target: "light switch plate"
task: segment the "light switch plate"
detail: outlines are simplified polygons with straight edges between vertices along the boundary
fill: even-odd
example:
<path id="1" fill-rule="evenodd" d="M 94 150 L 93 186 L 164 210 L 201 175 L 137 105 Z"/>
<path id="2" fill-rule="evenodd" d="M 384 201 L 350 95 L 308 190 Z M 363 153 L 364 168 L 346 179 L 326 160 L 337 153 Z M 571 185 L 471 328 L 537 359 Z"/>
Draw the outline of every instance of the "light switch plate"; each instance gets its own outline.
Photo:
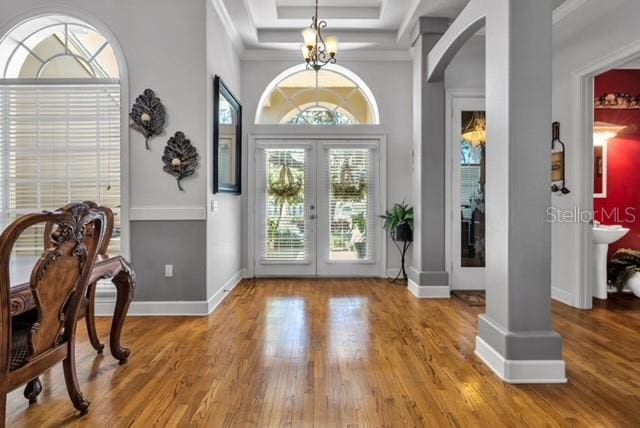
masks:
<path id="1" fill-rule="evenodd" d="M 165 277 L 173 277 L 173 265 L 165 265 Z"/>

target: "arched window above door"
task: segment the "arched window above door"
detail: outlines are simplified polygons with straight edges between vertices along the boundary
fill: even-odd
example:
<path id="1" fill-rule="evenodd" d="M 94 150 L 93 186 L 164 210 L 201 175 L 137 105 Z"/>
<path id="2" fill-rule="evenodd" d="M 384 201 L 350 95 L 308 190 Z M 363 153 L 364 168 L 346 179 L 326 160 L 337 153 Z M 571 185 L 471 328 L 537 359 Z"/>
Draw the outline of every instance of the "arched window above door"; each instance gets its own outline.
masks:
<path id="1" fill-rule="evenodd" d="M 55 15 L 47 15 L 23 22 L 8 33 L 0 43 L 0 77 L 7 79 L 76 78 L 111 79 L 119 78 L 118 62 L 112 47 L 103 35 L 90 25 L 70 17 Z"/>
<path id="2" fill-rule="evenodd" d="M 304 64 L 286 70 L 270 83 L 263 94 L 259 103 L 256 118 L 256 124 L 305 125 L 370 125 L 379 124 L 379 113 L 376 101 L 370 89 L 357 75 L 343 67 L 334 65 L 323 69 L 318 72 L 305 69 Z"/>

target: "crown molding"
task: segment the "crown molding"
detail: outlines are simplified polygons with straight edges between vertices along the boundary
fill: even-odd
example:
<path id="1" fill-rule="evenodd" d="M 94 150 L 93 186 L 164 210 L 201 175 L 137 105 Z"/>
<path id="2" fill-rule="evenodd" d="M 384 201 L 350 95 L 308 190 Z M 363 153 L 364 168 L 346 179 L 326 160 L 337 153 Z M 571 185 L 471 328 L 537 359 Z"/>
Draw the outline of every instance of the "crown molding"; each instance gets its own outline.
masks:
<path id="1" fill-rule="evenodd" d="M 412 56 L 409 49 L 403 50 L 400 49 L 396 50 L 362 50 L 340 51 L 338 62 L 349 61 L 358 61 L 367 62 L 371 61 L 380 62 L 393 62 L 412 61 Z M 241 57 L 242 61 L 302 61 L 301 53 L 296 51 L 282 50 L 256 49 L 246 49 Z"/>
<path id="2" fill-rule="evenodd" d="M 589 0 L 565 0 L 562 4 L 555 9 L 553 13 L 553 24 L 555 25 L 557 24 L 586 3 Z"/>
<path id="3" fill-rule="evenodd" d="M 223 25 L 227 33 L 231 40 L 233 47 L 241 58 L 245 51 L 245 47 L 242 38 L 224 4 L 223 0 L 210 0 Z M 250 10 L 246 11 L 251 14 Z"/>

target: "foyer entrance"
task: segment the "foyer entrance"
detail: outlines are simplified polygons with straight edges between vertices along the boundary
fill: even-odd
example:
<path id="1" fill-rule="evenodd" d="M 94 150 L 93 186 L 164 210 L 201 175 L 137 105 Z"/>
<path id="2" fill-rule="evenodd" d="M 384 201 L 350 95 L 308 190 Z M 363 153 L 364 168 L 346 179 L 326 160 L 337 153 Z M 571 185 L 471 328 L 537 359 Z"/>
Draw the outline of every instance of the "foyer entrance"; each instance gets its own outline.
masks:
<path id="1" fill-rule="evenodd" d="M 382 168 L 379 140 L 255 139 L 254 196 L 254 271 L 256 276 L 301 276 L 368 277 L 381 276 L 384 271 L 382 252 L 383 234 L 380 216 L 382 212 L 380 195 Z"/>

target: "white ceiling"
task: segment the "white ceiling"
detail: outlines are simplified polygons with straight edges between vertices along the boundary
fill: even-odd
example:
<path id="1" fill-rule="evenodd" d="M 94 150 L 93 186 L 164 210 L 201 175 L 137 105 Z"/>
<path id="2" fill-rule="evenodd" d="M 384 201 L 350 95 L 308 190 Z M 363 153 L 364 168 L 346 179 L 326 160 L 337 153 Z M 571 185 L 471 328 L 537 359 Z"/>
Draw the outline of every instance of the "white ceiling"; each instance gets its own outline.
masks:
<path id="1" fill-rule="evenodd" d="M 409 34 L 417 19 L 422 16 L 455 18 L 470 0 L 320 0 L 320 17 L 329 23 L 325 33 L 339 37 L 341 51 L 362 51 L 379 50 L 407 53 L 411 43 Z M 301 30 L 310 25 L 315 6 L 315 0 L 211 0 L 230 30 L 236 45 L 241 51 L 262 52 L 271 50 L 295 52 L 299 52 L 301 44 Z M 576 2 L 583 2 L 583 0 L 568 0 L 567 3 Z M 557 6 L 565 0 L 554 0 Z"/>

